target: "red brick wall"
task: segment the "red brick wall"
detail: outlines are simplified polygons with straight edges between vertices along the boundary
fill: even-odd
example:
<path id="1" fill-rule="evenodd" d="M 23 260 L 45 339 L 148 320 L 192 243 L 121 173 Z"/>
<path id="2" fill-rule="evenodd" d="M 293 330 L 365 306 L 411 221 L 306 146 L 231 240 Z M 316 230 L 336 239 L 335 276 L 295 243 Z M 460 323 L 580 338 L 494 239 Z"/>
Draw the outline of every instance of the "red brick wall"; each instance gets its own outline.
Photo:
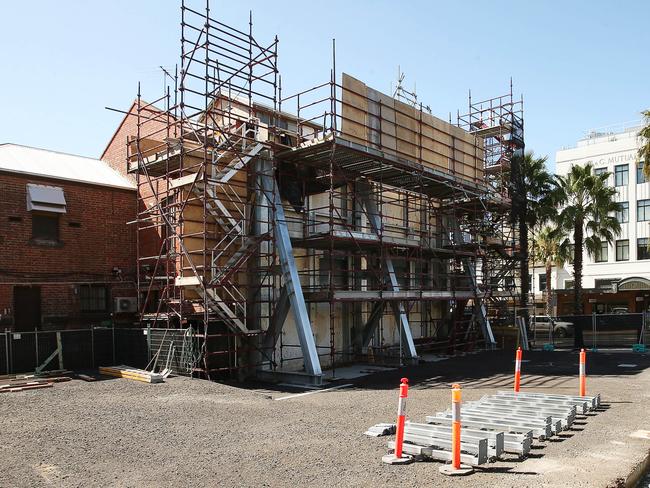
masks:
<path id="1" fill-rule="evenodd" d="M 131 138 L 135 138 L 138 133 L 137 100 L 135 100 L 119 126 L 108 143 L 100 159 L 104 161 L 121 174 L 129 178 L 135 183 L 135 176 L 127 173 L 127 141 Z M 140 137 L 163 142 L 167 136 L 167 118 L 159 111 L 152 107 L 141 109 L 140 118 Z M 140 101 L 141 106 L 147 105 L 146 101 Z M 171 133 L 169 137 L 175 137 Z"/>
<path id="2" fill-rule="evenodd" d="M 101 159 L 114 169 L 137 184 L 135 174 L 127 174 L 127 141 L 136 137 L 138 133 L 137 99 L 132 105 L 102 154 Z M 168 120 L 164 114 L 152 107 L 141 110 L 140 125 L 140 137 L 161 142 L 168 136 Z M 159 229 L 150 227 L 150 225 L 142 225 L 150 228 L 141 230 L 139 238 L 141 256 L 158 256 L 161 246 L 161 237 Z M 146 208 L 155 202 L 154 194 L 149 183 L 144 176 L 141 176 L 138 186 L 138 192 L 141 198 L 139 209 L 142 213 Z M 151 182 L 157 194 L 165 191 L 165 183 L 163 178 Z M 146 106 L 148 102 L 140 101 L 141 106 Z M 153 266 L 154 262 L 148 263 Z M 171 138 L 175 136 L 170 133 Z"/>
<path id="3" fill-rule="evenodd" d="M 82 283 L 99 283 L 107 285 L 112 296 L 135 296 L 134 286 L 136 259 L 134 226 L 126 223 L 134 219 L 136 194 L 131 190 L 110 188 L 67 181 L 0 172 L 0 301 L 0 325 L 11 325 L 13 313 L 3 314 L 4 309 L 13 309 L 13 285 L 32 284 L 41 286 L 41 305 L 43 322 L 56 319 L 66 326 L 83 322 L 84 317 L 79 313 L 78 286 Z M 59 216 L 59 245 L 43 245 L 32 241 L 32 213 L 26 210 L 26 187 L 28 183 L 49 185 L 63 188 L 68 212 Z M 113 272 L 114 266 L 121 269 L 121 276 Z M 97 321 L 99 317 L 85 317 Z M 73 228 L 70 223 L 80 225 Z"/>

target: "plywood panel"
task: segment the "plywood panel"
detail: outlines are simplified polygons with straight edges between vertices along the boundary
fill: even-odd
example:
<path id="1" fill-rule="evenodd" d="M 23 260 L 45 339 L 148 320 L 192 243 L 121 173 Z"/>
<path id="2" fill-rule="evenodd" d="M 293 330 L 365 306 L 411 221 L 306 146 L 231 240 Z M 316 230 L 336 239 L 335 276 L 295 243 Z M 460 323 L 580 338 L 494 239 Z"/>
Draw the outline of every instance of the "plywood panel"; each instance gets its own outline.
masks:
<path id="1" fill-rule="evenodd" d="M 421 112 L 416 108 L 370 88 L 361 81 L 343 73 L 343 113 L 342 132 L 344 136 L 354 142 L 373 147 L 378 147 L 389 154 L 419 162 L 446 172 L 451 172 L 473 179 L 482 177 L 483 165 L 483 149 L 479 146 L 481 142 L 468 132 L 430 114 Z"/>
<path id="2" fill-rule="evenodd" d="M 368 104 L 366 96 L 366 86 L 360 81 L 349 76 L 344 73 L 342 79 L 343 88 L 342 95 L 342 126 L 341 131 L 354 142 L 362 144 L 367 144 L 367 135 L 366 128 L 368 109 Z"/>

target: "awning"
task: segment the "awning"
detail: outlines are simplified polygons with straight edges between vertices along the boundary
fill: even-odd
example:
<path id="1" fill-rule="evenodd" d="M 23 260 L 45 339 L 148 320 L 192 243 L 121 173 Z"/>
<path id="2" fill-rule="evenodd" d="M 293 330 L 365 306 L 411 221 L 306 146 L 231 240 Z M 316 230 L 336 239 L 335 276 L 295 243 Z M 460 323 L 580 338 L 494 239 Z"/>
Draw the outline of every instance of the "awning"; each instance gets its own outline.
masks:
<path id="1" fill-rule="evenodd" d="M 66 213 L 66 204 L 63 189 L 59 187 L 57 187 L 33 184 L 27 184 L 27 211 L 42 211 L 56 213 Z"/>
<path id="2" fill-rule="evenodd" d="M 617 284 L 615 291 L 633 291 L 650 290 L 650 280 L 642 277 L 629 277 L 620 280 Z"/>

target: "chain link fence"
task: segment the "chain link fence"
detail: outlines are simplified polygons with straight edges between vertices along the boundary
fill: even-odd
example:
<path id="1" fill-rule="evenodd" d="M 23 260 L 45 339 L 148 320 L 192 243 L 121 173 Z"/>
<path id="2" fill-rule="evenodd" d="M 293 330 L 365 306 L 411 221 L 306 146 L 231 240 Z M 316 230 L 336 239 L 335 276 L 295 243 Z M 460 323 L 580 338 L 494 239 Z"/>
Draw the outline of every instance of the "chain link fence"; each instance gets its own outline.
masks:
<path id="1" fill-rule="evenodd" d="M 529 336 L 532 345 L 541 347 L 545 344 L 552 344 L 557 347 L 581 347 L 595 349 L 602 347 L 619 347 L 630 348 L 636 344 L 646 344 L 647 330 L 650 320 L 646 313 L 628 313 L 620 314 L 569 315 L 556 317 L 549 321 L 548 317 L 530 317 Z"/>

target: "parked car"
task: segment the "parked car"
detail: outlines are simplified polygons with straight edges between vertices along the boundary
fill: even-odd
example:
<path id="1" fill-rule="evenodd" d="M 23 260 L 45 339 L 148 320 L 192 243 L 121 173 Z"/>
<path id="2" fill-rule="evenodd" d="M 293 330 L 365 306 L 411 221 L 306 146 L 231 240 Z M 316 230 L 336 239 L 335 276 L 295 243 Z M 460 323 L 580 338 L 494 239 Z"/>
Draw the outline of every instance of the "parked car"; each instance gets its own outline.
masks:
<path id="1" fill-rule="evenodd" d="M 556 338 L 572 337 L 574 333 L 574 324 L 571 322 L 561 321 L 556 318 L 545 315 L 540 316 L 532 316 L 530 322 L 530 327 L 531 333 L 534 333 L 538 337 L 548 336 L 552 323 L 553 325 L 553 336 Z"/>

